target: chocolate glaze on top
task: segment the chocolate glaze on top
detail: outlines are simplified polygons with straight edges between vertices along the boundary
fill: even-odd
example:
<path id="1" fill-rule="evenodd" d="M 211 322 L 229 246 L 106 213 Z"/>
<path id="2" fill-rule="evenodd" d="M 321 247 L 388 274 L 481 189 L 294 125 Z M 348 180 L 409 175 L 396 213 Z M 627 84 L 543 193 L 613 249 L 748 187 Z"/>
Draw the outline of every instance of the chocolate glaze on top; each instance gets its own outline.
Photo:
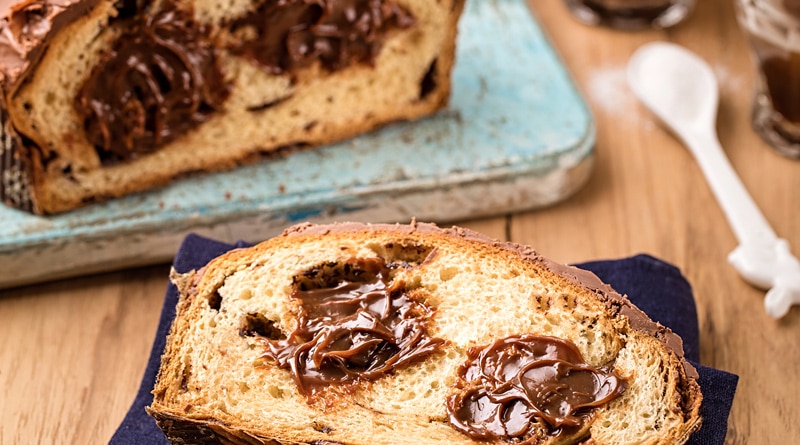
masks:
<path id="1" fill-rule="evenodd" d="M 35 65 L 43 54 L 52 35 L 76 18 L 88 14 L 97 4 L 99 0 L 0 0 L 0 174 L 0 201 L 20 209 L 30 211 L 38 211 L 38 206 L 30 192 L 33 181 L 31 173 L 33 155 L 31 146 L 25 143 L 15 128 L 8 114 L 8 98 L 24 81 L 30 68 Z"/>
<path id="2" fill-rule="evenodd" d="M 27 69 L 35 64 L 41 56 L 51 37 L 64 26 L 77 18 L 88 14 L 97 4 L 99 0 L 28 0 L 18 1 L 0 0 L 0 84 L 6 93 L 16 87 L 24 76 Z"/>

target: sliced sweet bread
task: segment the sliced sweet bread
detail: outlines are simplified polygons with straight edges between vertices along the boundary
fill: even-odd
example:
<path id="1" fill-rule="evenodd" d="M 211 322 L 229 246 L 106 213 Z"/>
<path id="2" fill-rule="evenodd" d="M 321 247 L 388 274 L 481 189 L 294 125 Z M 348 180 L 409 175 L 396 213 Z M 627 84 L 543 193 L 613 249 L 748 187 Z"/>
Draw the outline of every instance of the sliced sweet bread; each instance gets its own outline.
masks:
<path id="1" fill-rule="evenodd" d="M 181 294 L 148 411 L 173 443 L 398 445 L 471 444 L 682 444 L 699 427 L 701 396 L 695 369 L 684 360 L 681 340 L 667 328 L 657 324 L 593 274 L 544 259 L 529 247 L 492 240 L 470 230 L 415 223 L 408 225 L 368 225 L 357 223 L 294 226 L 277 238 L 217 257 L 201 270 L 173 276 Z"/>
<path id="2" fill-rule="evenodd" d="M 418 119 L 445 107 L 449 97 L 458 20 L 465 0 L 68 0 L 61 2 L 21 0 L 0 13 L 0 201 L 38 213 L 54 213 L 161 185 L 193 172 L 223 170 L 268 155 L 339 141 L 393 121 Z"/>

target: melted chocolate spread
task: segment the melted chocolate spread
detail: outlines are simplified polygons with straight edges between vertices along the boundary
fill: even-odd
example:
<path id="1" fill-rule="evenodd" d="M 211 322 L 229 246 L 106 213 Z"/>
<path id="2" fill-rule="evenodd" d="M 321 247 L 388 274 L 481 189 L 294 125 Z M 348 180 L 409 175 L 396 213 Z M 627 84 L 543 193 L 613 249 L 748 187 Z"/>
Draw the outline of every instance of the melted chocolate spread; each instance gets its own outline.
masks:
<path id="1" fill-rule="evenodd" d="M 458 392 L 446 400 L 452 426 L 476 440 L 518 439 L 523 441 L 534 437 L 537 426 L 545 426 L 551 435 L 571 434 L 577 432 L 592 413 L 592 409 L 606 404 L 625 391 L 625 381 L 608 369 L 598 369 L 587 364 L 573 343 L 558 338 L 528 335 L 503 338 L 488 346 L 471 348 L 468 352 L 468 360 L 459 370 Z"/>
<path id="2" fill-rule="evenodd" d="M 208 39 L 208 30 L 204 25 L 194 22 L 189 13 L 174 9 L 162 11 L 153 15 L 146 13 L 132 18 L 129 27 L 115 42 L 112 48 L 95 68 L 75 99 L 75 108 L 83 122 L 88 140 L 98 148 L 102 158 L 114 157 L 128 159 L 153 151 L 207 120 L 220 108 L 230 92 L 218 63 L 217 51 Z"/>
<path id="3" fill-rule="evenodd" d="M 284 73 L 308 66 L 319 59 L 323 67 L 331 71 L 342 69 L 354 63 L 372 63 L 380 50 L 387 31 L 394 28 L 407 28 L 415 23 L 414 17 L 390 0 L 266 0 L 259 8 L 239 19 L 233 21 L 230 28 L 234 35 L 248 36 L 232 44 L 232 52 L 249 58 L 271 73 Z"/>
<path id="4" fill-rule="evenodd" d="M 283 340 L 263 340 L 269 348 L 263 356 L 277 361 L 280 367 L 290 370 L 301 393 L 310 397 L 327 385 L 354 383 L 360 380 L 373 380 L 412 361 L 439 351 L 445 341 L 428 336 L 426 329 L 426 322 L 431 312 L 430 308 L 408 297 L 401 281 L 389 282 L 389 270 L 383 260 L 377 258 L 352 260 L 344 265 L 351 272 L 342 277 L 318 276 L 308 285 L 301 285 L 292 293 L 292 298 L 300 302 L 301 308 L 296 329 Z"/>

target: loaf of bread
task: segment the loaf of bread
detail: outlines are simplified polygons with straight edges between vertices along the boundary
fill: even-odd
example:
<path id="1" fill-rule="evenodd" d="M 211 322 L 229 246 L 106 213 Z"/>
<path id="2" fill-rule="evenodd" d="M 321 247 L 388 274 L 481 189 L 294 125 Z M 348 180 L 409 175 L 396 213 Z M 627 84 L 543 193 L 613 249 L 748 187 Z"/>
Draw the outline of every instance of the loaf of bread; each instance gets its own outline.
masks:
<path id="1" fill-rule="evenodd" d="M 409 225 L 368 225 L 357 223 L 294 226 L 277 238 L 217 257 L 199 271 L 172 275 L 181 293 L 148 411 L 172 443 L 398 445 L 505 444 L 682 444 L 699 427 L 701 396 L 695 369 L 683 357 L 682 340 L 668 329 L 654 322 L 593 274 L 547 260 L 528 247 L 494 240 L 468 230 L 413 222 Z"/>
<path id="2" fill-rule="evenodd" d="M 418 119 L 445 107 L 449 97 L 457 27 L 464 0 L 21 0 L 4 4 L 0 22 L 0 200 L 12 206 L 41 214 L 63 212 L 89 203 L 148 189 L 188 174 L 225 169 L 260 158 L 341 140 L 393 121 Z"/>

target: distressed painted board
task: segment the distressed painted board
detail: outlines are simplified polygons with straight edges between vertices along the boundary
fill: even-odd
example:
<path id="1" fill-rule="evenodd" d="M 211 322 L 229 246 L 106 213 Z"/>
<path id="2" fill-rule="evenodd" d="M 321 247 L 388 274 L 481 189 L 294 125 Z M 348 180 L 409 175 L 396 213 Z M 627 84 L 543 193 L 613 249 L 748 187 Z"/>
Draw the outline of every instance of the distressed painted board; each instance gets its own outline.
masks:
<path id="1" fill-rule="evenodd" d="M 418 122 L 395 124 L 372 133 L 318 150 L 301 151 L 280 159 L 245 166 L 234 171 L 191 177 L 163 188 L 52 217 L 38 217 L 0 206 L 0 288 L 76 275 L 169 261 L 186 233 L 194 232 L 226 241 L 244 240 L 256 241 L 273 236 L 292 223 L 310 221 L 357 220 L 375 222 L 407 221 L 411 218 L 442 222 L 537 208 L 561 201 L 579 188 L 589 176 L 593 157 L 595 133 L 592 117 L 569 76 L 522 0 L 468 0 L 460 25 L 451 106 L 440 114 Z"/>

